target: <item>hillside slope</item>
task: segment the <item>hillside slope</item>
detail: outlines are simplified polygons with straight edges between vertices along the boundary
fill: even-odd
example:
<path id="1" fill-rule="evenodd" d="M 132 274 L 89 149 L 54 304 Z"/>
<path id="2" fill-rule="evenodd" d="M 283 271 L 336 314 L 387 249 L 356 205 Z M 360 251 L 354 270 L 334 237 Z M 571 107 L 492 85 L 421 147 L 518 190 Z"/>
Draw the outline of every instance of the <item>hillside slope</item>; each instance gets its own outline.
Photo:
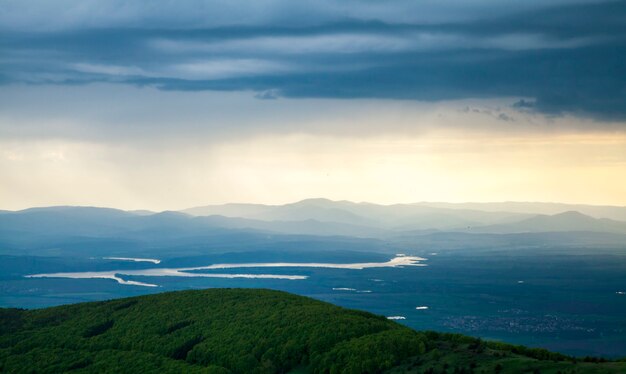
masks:
<path id="1" fill-rule="evenodd" d="M 568 357 L 542 350 L 485 342 L 460 335 L 417 332 L 379 316 L 342 308 L 308 298 L 276 291 L 243 289 L 210 289 L 167 293 L 103 302 L 87 303 L 37 310 L 0 309 L 0 372 L 143 372 L 276 373 L 280 372 L 355 373 L 392 371 L 397 372 L 463 372 L 508 373 L 539 370 L 543 373 L 558 372 L 614 373 L 626 371 L 626 363 L 613 362 L 595 363 L 574 361 Z"/>
<path id="2" fill-rule="evenodd" d="M 517 222 L 506 224 L 478 227 L 473 229 L 474 231 L 492 233 L 513 233 L 536 232 L 552 232 L 575 231 L 582 232 L 586 231 L 593 232 L 601 232 L 622 234 L 626 233 L 626 222 L 617 221 L 604 218 L 599 219 L 574 211 L 569 211 L 553 215 L 539 215 Z"/>

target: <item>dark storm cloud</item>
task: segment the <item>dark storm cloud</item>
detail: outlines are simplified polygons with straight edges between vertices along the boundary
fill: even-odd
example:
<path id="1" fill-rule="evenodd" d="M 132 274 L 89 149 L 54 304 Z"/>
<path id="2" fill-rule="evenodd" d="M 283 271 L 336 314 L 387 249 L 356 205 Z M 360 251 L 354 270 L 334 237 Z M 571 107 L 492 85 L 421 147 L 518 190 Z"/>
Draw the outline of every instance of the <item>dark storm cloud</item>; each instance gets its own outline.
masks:
<path id="1" fill-rule="evenodd" d="M 96 82 L 118 82 L 139 85 L 153 85 L 165 90 L 254 90 L 261 99 L 289 97 L 411 99 L 429 101 L 472 98 L 525 97 L 513 107 L 553 114 L 566 112 L 599 118 L 621 120 L 626 118 L 626 1 L 604 2 L 531 1 L 525 6 L 488 1 L 466 2 L 444 1 L 441 6 L 428 2 L 420 8 L 404 1 L 385 2 L 385 8 L 368 1 L 349 1 L 350 9 L 331 2 L 297 7 L 278 1 L 266 1 L 261 17 L 232 6 L 212 7 L 210 16 L 203 18 L 189 9 L 168 15 L 166 11 L 155 11 L 141 18 L 136 7 L 111 17 L 104 11 L 92 15 L 88 9 L 47 24 L 35 25 L 37 18 L 30 13 L 9 22 L 12 8 L 5 6 L 0 48 L 0 84 L 15 82 L 73 84 Z"/>

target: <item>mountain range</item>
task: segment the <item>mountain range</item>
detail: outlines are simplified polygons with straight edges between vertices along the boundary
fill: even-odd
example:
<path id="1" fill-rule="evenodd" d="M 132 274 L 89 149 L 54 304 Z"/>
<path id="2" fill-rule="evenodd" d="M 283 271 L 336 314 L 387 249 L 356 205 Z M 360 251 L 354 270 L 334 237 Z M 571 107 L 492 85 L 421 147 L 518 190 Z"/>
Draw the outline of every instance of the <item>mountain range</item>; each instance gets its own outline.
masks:
<path id="1" fill-rule="evenodd" d="M 61 236 L 139 236 L 152 233 L 158 236 L 182 237 L 222 233 L 227 230 L 277 234 L 387 238 L 401 235 L 440 232 L 452 232 L 498 234 L 554 232 L 588 232 L 626 234 L 626 222 L 602 216 L 591 216 L 578 211 L 570 210 L 571 206 L 559 205 L 564 211 L 553 214 L 538 213 L 534 210 L 538 205 L 533 202 L 523 209 L 521 204 L 515 204 L 515 211 L 505 211 L 465 209 L 465 205 L 430 206 L 424 203 L 412 204 L 381 205 L 321 199 L 308 199 L 296 203 L 281 205 L 238 204 L 214 205 L 192 208 L 176 212 L 125 211 L 107 208 L 59 206 L 0 212 L 0 235 Z M 626 208 L 584 206 L 584 211 L 607 212 L 608 217 L 619 216 Z M 552 209 L 555 205 L 538 206 L 540 211 Z M 506 206 L 508 202 L 493 206 Z M 487 204 L 482 206 L 494 208 Z"/>

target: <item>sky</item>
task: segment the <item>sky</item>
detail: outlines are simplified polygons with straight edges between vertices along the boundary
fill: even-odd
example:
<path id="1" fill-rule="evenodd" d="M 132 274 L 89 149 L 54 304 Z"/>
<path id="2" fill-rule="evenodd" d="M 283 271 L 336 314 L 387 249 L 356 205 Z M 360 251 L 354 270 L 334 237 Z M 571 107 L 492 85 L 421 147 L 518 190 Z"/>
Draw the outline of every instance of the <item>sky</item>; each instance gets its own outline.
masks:
<path id="1" fill-rule="evenodd" d="M 0 0 L 0 209 L 16 210 L 34 206 L 75 205 L 161 210 L 230 202 L 283 203 L 314 197 L 383 203 L 434 201 L 552 201 L 626 206 L 626 1 L 578 0 L 392 0 L 381 2 L 358 0 L 300 2 L 288 0 L 194 0 L 188 1 Z"/>

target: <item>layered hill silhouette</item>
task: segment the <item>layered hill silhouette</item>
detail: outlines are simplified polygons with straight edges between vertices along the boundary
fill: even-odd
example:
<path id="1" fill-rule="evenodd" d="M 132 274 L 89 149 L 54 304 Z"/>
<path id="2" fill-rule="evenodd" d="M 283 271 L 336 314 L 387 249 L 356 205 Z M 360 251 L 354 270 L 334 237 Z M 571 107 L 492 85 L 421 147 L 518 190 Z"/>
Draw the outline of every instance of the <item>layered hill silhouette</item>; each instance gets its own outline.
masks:
<path id="1" fill-rule="evenodd" d="M 544 350 L 485 341 L 460 335 L 415 331 L 380 316 L 364 312 L 346 309 L 304 297 L 277 291 L 244 289 L 210 289 L 198 291 L 181 291 L 109 301 L 78 304 L 37 310 L 0 309 L 0 371 L 17 373 L 44 372 L 136 372 L 173 373 L 187 372 L 222 373 L 316 373 L 443 372 L 508 373 L 531 372 L 554 373 L 558 372 L 617 373 L 626 371 L 625 362 L 605 362 L 601 359 L 577 359 Z"/>
<path id="2" fill-rule="evenodd" d="M 536 215 L 553 215 L 569 211 L 576 211 L 594 218 L 606 218 L 619 221 L 626 221 L 626 207 L 574 204 L 527 202 L 475 203 L 443 203 L 429 202 L 383 205 L 363 202 L 359 203 L 348 201 L 336 201 L 320 198 L 315 198 L 282 205 L 236 204 L 210 205 L 186 209 L 182 211 L 192 215 L 218 215 L 266 220 L 292 220 L 313 219 L 367 225 L 374 223 L 378 225 L 400 226 L 404 223 L 412 223 L 421 218 L 425 221 L 435 221 L 433 217 L 447 217 L 450 221 L 442 220 L 439 224 L 440 228 L 457 226 L 469 223 L 476 224 L 492 224 L 512 222 Z"/>
<path id="3" fill-rule="evenodd" d="M 609 219 L 603 218 L 598 219 L 588 216 L 576 211 L 568 211 L 553 215 L 538 215 L 514 223 L 488 226 L 478 227 L 477 230 L 482 232 L 503 233 L 543 232 L 578 231 L 603 232 L 612 233 L 626 233 L 626 223 Z"/>
<path id="4" fill-rule="evenodd" d="M 311 199 L 285 205 L 231 204 L 193 208 L 178 212 L 125 211 L 107 208 L 81 207 L 58 207 L 36 208 L 13 212 L 7 211 L 0 212 L 0 241 L 3 236 L 19 235 L 33 238 L 42 237 L 78 236 L 104 237 L 111 236 L 140 238 L 144 235 L 155 235 L 161 237 L 190 237 L 239 231 L 295 235 L 342 236 L 372 238 L 387 238 L 408 233 L 459 232 L 501 234 L 555 232 L 589 232 L 626 234 L 626 222 L 603 217 L 595 217 L 576 211 L 566 211 L 551 215 L 543 214 L 500 211 L 485 211 L 414 204 L 381 205 L 321 199 Z M 599 213 L 604 210 L 614 215 L 622 211 L 620 207 L 596 207 Z"/>

